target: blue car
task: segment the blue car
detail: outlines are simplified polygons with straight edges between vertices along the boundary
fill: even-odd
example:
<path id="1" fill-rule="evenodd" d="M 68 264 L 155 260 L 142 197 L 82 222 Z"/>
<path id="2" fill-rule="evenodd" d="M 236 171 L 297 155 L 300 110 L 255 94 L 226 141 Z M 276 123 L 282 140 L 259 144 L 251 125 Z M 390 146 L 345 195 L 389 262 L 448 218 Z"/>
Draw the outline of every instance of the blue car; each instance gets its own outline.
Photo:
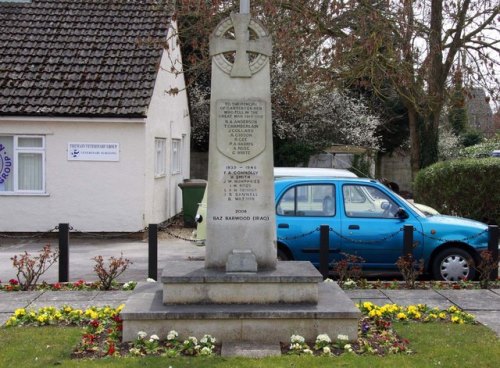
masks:
<path id="1" fill-rule="evenodd" d="M 412 225 L 414 229 L 414 244 L 413 255 L 416 260 L 423 259 L 425 271 L 438 280 L 456 281 L 462 279 L 474 279 L 477 275 L 476 265 L 479 261 L 479 252 L 487 249 L 488 239 L 487 225 L 471 220 L 457 217 L 425 214 L 382 184 L 375 180 L 358 178 L 301 178 L 275 179 L 276 220 L 278 243 L 278 257 L 282 260 L 307 260 L 319 267 L 319 225 L 329 225 L 329 263 L 343 259 L 345 253 L 363 258 L 363 271 L 397 271 L 396 261 L 402 255 L 403 245 L 403 225 Z"/>

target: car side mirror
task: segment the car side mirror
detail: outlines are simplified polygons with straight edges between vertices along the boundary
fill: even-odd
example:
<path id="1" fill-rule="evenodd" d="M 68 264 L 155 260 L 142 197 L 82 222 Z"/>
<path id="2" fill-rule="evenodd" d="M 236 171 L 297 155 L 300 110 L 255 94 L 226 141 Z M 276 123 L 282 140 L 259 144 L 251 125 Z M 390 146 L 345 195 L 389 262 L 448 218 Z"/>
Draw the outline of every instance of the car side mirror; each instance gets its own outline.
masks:
<path id="1" fill-rule="evenodd" d="M 395 214 L 395 217 L 402 219 L 406 219 L 410 217 L 409 216 L 407 212 L 402 208 L 400 207 Z"/>

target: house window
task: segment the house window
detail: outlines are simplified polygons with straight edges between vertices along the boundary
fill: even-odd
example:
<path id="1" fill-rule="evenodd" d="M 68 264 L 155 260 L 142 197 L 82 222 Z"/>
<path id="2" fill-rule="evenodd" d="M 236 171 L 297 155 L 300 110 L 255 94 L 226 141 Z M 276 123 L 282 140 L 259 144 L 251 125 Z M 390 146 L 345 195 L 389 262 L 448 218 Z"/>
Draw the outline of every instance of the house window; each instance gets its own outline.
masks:
<path id="1" fill-rule="evenodd" d="M 42 136 L 0 136 L 0 192 L 29 193 L 43 193 L 45 190 L 45 138 Z"/>
<path id="2" fill-rule="evenodd" d="M 172 174 L 177 174 L 181 173 L 181 169 L 182 167 L 181 163 L 182 158 L 181 149 L 181 140 L 179 139 L 173 139 L 172 142 Z"/>
<path id="3" fill-rule="evenodd" d="M 155 177 L 164 177 L 166 174 L 166 139 L 164 138 L 155 138 Z"/>

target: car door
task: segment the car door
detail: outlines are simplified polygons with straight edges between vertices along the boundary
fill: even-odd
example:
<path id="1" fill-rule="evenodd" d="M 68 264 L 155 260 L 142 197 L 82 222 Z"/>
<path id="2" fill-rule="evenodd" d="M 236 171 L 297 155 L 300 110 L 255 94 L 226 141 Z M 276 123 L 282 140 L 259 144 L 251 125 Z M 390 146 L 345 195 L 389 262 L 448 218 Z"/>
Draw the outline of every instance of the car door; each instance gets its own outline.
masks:
<path id="1" fill-rule="evenodd" d="M 319 182 L 310 184 L 302 182 L 288 187 L 284 190 L 282 195 L 278 198 L 276 210 L 277 234 L 279 242 L 287 247 L 292 254 L 294 260 L 304 260 L 312 262 L 315 266 L 319 266 L 319 248 L 320 236 L 319 227 L 324 224 L 330 227 L 337 227 L 340 223 L 336 198 L 336 187 L 333 183 Z M 333 261 L 340 248 L 339 238 L 330 233 L 329 246 L 330 252 L 329 262 Z"/>
<path id="2" fill-rule="evenodd" d="M 359 256 L 364 260 L 363 269 L 376 269 L 397 270 L 396 262 L 403 253 L 403 225 L 411 225 L 421 231 L 421 225 L 416 215 L 414 214 L 381 186 L 377 186 L 369 184 L 343 183 L 341 190 L 341 220 L 340 231 L 342 235 L 341 248 L 342 253 Z M 423 256 L 423 239 L 419 232 L 414 232 L 414 256 L 416 260 Z M 400 209 L 404 210 L 405 216 L 400 216 Z"/>

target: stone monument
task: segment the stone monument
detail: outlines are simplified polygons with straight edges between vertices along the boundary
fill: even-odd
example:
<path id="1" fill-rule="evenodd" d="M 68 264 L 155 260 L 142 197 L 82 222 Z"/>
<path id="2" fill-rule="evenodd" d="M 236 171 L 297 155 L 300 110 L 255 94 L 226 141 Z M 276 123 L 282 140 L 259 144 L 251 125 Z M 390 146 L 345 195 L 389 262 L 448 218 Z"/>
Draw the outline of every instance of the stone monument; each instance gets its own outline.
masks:
<path id="1" fill-rule="evenodd" d="M 248 1 L 241 0 L 239 14 L 233 14 L 217 26 L 210 39 L 210 54 L 212 58 L 210 132 L 207 210 L 206 268 L 225 268 L 232 272 L 253 272 L 275 268 L 277 259 L 274 206 L 273 154 L 269 57 L 272 49 L 271 40 L 267 31 L 260 23 L 250 17 Z"/>
<path id="2" fill-rule="evenodd" d="M 299 334 L 312 342 L 320 333 L 327 333 L 333 338 L 340 334 L 347 335 L 351 341 L 356 339 L 359 311 L 336 283 L 323 283 L 321 275 L 310 262 L 277 262 L 275 219 L 269 58 L 272 50 L 270 38 L 265 28 L 249 15 L 249 0 L 241 0 L 239 14 L 233 14 L 218 25 L 210 38 L 210 53 L 212 57 L 212 92 L 211 97 L 209 172 L 208 183 L 206 261 L 169 261 L 164 263 L 161 283 L 139 285 L 122 310 L 124 342 L 134 340 L 139 330 L 165 337 L 171 329 L 177 330 L 182 337 L 210 334 L 222 342 L 223 353 L 236 345 L 236 354 L 245 355 L 244 350 L 252 350 L 255 344 L 264 344 L 269 355 L 279 353 L 279 342 L 288 342 L 292 334 Z"/>

